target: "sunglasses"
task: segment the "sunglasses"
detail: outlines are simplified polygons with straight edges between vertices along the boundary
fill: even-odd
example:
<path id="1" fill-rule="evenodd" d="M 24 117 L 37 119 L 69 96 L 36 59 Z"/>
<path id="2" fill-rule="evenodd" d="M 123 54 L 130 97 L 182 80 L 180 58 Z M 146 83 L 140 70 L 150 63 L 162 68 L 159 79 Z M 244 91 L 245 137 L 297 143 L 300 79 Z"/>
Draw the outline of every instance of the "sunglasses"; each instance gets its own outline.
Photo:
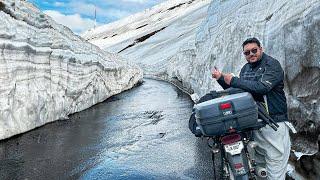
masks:
<path id="1" fill-rule="evenodd" d="M 246 51 L 245 51 L 242 53 L 246 56 L 250 55 L 250 51 L 251 52 L 254 54 L 256 54 L 258 50 L 259 49 L 255 48 L 254 49 Z"/>

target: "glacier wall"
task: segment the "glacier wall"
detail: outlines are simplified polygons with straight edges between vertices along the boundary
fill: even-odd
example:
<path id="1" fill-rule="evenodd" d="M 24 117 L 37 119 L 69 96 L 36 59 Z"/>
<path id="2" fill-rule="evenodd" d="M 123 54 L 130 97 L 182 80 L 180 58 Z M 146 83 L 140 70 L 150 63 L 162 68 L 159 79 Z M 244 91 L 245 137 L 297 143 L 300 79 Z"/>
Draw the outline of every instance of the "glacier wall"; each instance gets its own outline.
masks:
<path id="1" fill-rule="evenodd" d="M 115 54 L 104 52 L 94 45 L 89 43 L 80 37 L 72 33 L 70 29 L 56 23 L 49 17 L 41 12 L 31 4 L 25 1 L 4 0 L 0 2 L 0 118 L 0 139 L 4 139 L 29 130 L 55 120 L 62 119 L 66 119 L 68 115 L 85 109 L 95 104 L 103 101 L 109 97 L 120 92 L 131 88 L 143 77 L 142 72 L 140 68 L 130 63 L 125 62 L 121 57 Z"/>
<path id="2" fill-rule="evenodd" d="M 251 1 L 243 0 L 219 0 L 212 1 L 208 9 L 207 17 L 201 25 L 197 33 L 194 46 L 189 46 L 170 58 L 165 72 L 159 73 L 160 77 L 170 80 L 180 81 L 184 87 L 191 93 L 195 92 L 202 95 L 212 89 L 216 89 L 220 88 L 218 84 L 211 79 L 210 72 L 214 65 L 225 72 L 231 72 L 238 74 L 241 68 L 246 62 L 245 58 L 243 57 L 241 44 L 246 38 L 254 36 L 259 38 L 262 42 L 263 46 L 265 52 L 279 60 L 285 72 L 285 91 L 288 97 L 289 117 L 302 134 L 310 134 L 318 135 L 320 131 L 320 19 L 320 1 L 316 0 L 301 1 L 299 0 L 284 0 L 280 1 L 270 0 L 265 1 L 255 0 Z"/>
<path id="3" fill-rule="evenodd" d="M 215 65 L 224 72 L 239 73 L 241 68 L 246 62 L 242 54 L 242 42 L 249 37 L 255 36 L 261 40 L 265 52 L 279 60 L 285 72 L 285 89 L 289 110 L 289 117 L 299 131 L 299 136 L 315 142 L 320 132 L 320 35 L 320 0 L 314 0 L 249 0 L 172 0 L 156 6 L 149 10 L 87 32 L 84 37 L 105 50 L 117 53 L 131 61 L 141 65 L 145 75 L 170 81 L 181 87 L 191 94 L 195 93 L 203 95 L 211 90 L 218 90 L 222 88 L 211 77 L 211 70 Z"/>

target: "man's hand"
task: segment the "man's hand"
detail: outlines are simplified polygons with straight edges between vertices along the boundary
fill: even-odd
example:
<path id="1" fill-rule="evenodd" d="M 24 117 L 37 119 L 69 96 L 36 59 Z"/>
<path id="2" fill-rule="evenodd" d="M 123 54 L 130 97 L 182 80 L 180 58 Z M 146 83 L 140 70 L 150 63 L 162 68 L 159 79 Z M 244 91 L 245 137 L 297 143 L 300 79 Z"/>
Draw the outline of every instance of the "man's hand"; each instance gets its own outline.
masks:
<path id="1" fill-rule="evenodd" d="M 223 75 L 225 83 L 229 85 L 230 85 L 232 79 L 234 75 L 230 73 L 226 74 Z"/>
<path id="2" fill-rule="evenodd" d="M 222 73 L 222 72 L 217 69 L 215 66 L 213 70 L 212 68 L 212 78 L 215 78 L 217 80 L 221 77 Z"/>

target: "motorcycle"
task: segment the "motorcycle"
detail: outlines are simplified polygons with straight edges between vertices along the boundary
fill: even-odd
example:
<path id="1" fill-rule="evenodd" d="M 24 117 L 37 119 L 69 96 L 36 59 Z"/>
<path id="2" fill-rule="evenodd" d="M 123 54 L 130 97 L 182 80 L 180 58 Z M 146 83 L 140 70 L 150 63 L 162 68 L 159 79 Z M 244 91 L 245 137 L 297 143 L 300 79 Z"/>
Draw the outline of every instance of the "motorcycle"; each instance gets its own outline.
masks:
<path id="1" fill-rule="evenodd" d="M 206 137 L 208 145 L 212 151 L 212 157 L 214 168 L 215 179 L 236 180 L 242 180 L 255 179 L 258 177 L 263 178 L 267 178 L 267 172 L 265 168 L 257 166 L 254 159 L 254 154 L 257 144 L 253 138 L 253 131 L 268 125 L 276 131 L 279 126 L 268 114 L 262 103 L 254 101 L 250 94 L 238 89 L 228 89 L 230 90 L 218 91 L 220 92 L 213 91 L 205 96 L 194 106 L 193 119 L 197 123 L 189 124 L 189 128 L 193 130 L 195 135 L 198 136 Z"/>

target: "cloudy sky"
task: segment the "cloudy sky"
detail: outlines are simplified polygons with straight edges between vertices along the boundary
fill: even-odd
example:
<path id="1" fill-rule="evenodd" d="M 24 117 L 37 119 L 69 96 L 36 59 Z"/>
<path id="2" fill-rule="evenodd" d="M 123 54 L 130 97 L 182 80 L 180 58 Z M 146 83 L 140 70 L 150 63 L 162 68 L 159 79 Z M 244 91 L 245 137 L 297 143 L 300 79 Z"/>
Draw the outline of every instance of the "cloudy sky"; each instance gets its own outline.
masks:
<path id="1" fill-rule="evenodd" d="M 106 24 L 112 22 L 125 17 L 131 14 L 142 11 L 167 0 L 27 0 L 33 3 L 45 13 L 52 17 L 56 21 L 61 24 L 66 25 L 76 33 L 80 34 L 86 30 L 91 29 L 94 25 L 94 20 L 95 8 L 97 15 L 97 25 Z"/>

